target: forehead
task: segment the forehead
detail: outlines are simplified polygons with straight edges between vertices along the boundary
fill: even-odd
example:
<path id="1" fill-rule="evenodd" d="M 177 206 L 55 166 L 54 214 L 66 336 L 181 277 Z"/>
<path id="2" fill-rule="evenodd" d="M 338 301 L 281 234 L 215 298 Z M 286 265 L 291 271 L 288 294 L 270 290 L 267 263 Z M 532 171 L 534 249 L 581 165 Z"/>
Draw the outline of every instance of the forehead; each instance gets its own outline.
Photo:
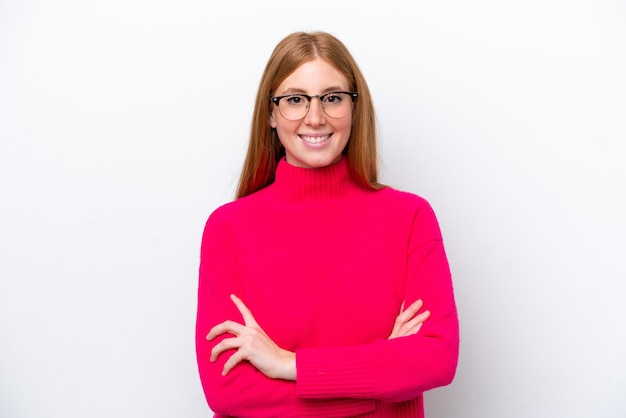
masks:
<path id="1" fill-rule="evenodd" d="M 304 63 L 298 67 L 278 86 L 277 93 L 281 94 L 292 91 L 314 94 L 318 94 L 324 91 L 335 89 L 348 90 L 348 82 L 345 76 L 340 72 L 330 63 L 320 58 L 315 59 Z"/>

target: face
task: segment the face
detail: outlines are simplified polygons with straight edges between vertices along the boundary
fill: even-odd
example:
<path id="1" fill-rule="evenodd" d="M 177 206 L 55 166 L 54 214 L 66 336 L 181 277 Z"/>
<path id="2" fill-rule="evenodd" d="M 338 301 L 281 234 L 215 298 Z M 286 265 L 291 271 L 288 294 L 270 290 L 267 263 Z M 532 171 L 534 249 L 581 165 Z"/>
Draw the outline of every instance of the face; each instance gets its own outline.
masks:
<path id="1" fill-rule="evenodd" d="M 324 113 L 320 100 L 313 98 L 306 116 L 302 120 L 293 121 L 283 118 L 275 104 L 270 114 L 270 126 L 276 129 L 280 141 L 285 149 L 287 162 L 292 165 L 307 168 L 318 168 L 331 165 L 339 161 L 350 136 L 352 121 L 352 109 L 344 118 L 333 118 Z M 299 93 L 314 96 L 336 91 L 350 91 L 347 79 L 334 67 L 323 59 L 318 58 L 301 65 L 282 82 L 274 92 L 274 96 Z"/>

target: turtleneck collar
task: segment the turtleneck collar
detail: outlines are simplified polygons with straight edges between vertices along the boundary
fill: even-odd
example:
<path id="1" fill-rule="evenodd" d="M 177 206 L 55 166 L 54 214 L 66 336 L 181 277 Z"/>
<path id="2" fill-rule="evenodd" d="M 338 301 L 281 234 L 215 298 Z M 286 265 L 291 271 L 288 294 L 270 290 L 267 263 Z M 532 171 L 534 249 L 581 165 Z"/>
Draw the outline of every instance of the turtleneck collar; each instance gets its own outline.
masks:
<path id="1" fill-rule="evenodd" d="M 360 188 L 351 180 L 347 158 L 343 157 L 336 163 L 327 167 L 311 169 L 293 166 L 283 157 L 278 164 L 273 185 L 281 198 L 293 203 L 318 205 L 328 203 L 334 199 L 343 197 L 351 192 L 349 191 Z"/>

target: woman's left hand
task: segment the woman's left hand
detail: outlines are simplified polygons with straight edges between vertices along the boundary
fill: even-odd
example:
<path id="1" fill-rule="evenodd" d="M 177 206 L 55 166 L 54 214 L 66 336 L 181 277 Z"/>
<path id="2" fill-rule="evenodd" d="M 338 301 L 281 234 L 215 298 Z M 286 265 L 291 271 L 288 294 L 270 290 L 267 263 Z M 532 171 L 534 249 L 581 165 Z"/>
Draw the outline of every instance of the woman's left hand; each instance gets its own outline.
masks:
<path id="1" fill-rule="evenodd" d="M 404 310 L 404 302 L 401 307 L 400 313 L 396 318 L 392 332 L 388 338 L 390 340 L 396 338 L 417 334 L 423 324 L 430 316 L 430 311 L 427 310 L 418 314 L 418 312 L 423 308 L 423 301 L 419 299 Z"/>
<path id="2" fill-rule="evenodd" d="M 211 352 L 210 362 L 215 362 L 222 352 L 233 349 L 237 350 L 225 363 L 222 374 L 226 375 L 238 364 L 243 361 L 247 361 L 268 377 L 273 379 L 296 380 L 296 370 L 295 353 L 283 349 L 274 343 L 258 324 L 251 312 L 243 302 L 236 295 L 231 295 L 231 299 L 243 316 L 244 324 L 228 320 L 213 327 L 205 338 L 209 341 L 227 332 L 235 337 L 225 339 L 215 345 Z"/>

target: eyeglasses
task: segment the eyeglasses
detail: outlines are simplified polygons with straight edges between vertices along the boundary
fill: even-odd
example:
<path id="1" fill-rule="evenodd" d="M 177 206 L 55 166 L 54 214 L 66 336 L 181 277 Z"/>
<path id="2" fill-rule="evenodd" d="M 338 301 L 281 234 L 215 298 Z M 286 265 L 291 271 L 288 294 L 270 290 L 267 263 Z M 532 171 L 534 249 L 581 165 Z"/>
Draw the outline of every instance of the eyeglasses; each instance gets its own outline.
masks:
<path id="1" fill-rule="evenodd" d="M 283 118 L 293 121 L 303 119 L 307 114 L 310 107 L 310 103 L 313 98 L 319 98 L 325 113 L 332 118 L 342 118 L 348 115 L 352 108 L 352 103 L 357 101 L 358 93 L 354 92 L 332 92 L 321 95 L 310 96 L 303 94 L 293 94 L 274 97 L 269 98 L 277 106 L 279 111 Z"/>

